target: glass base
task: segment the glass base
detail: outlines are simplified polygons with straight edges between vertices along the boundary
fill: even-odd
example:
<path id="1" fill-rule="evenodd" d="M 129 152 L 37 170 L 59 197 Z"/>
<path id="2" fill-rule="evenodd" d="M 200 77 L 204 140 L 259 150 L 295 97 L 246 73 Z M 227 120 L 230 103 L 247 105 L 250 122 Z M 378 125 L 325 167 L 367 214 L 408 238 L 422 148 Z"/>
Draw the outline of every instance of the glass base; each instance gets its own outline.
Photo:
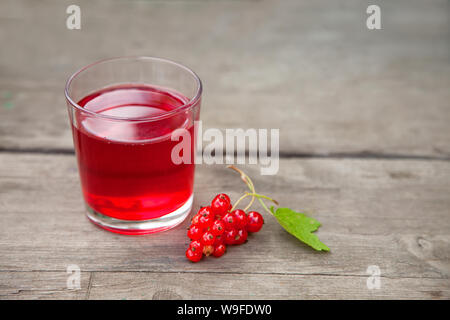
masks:
<path id="1" fill-rule="evenodd" d="M 148 220 L 123 220 L 109 217 L 94 210 L 86 204 L 87 212 L 87 216 L 91 222 L 104 229 L 112 232 L 129 235 L 140 235 L 159 232 L 171 229 L 184 221 L 189 214 L 191 210 L 193 202 L 193 194 L 181 207 L 174 211 L 161 217 Z"/>

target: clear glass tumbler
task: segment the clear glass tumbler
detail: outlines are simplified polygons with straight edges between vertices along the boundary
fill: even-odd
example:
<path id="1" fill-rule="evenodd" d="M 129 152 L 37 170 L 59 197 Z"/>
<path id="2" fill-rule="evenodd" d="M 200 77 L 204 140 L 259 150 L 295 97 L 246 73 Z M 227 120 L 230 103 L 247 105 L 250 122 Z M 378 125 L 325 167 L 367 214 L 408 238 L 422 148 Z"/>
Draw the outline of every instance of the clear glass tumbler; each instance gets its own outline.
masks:
<path id="1" fill-rule="evenodd" d="M 183 221 L 189 213 L 193 204 L 194 162 L 195 145 L 194 122 L 199 120 L 202 86 L 200 79 L 193 71 L 177 63 L 164 59 L 148 57 L 123 57 L 104 60 L 87 66 L 73 74 L 67 82 L 65 92 L 84 199 L 88 218 L 97 225 L 110 231 L 125 234 L 146 234 L 170 229 Z M 173 134 L 180 131 L 186 133 L 188 137 Z"/>

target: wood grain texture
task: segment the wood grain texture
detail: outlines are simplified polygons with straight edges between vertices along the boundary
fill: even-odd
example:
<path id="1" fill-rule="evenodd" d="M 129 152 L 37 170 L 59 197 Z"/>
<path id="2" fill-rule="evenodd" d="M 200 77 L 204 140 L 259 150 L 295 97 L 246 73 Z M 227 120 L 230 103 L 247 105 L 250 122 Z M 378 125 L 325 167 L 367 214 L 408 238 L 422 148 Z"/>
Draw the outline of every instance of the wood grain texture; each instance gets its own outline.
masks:
<path id="1" fill-rule="evenodd" d="M 90 273 L 81 273 L 80 282 L 80 289 L 68 289 L 67 282 L 68 274 L 66 273 L 66 269 L 59 272 L 0 272 L 0 300 L 9 299 L 9 300 L 22 299 L 30 300 L 31 299 L 61 299 L 85 299 L 88 291 L 90 277 Z"/>
<path id="2" fill-rule="evenodd" d="M 290 299 L 398 299 L 403 296 L 412 299 L 448 299 L 450 295 L 450 286 L 442 286 L 442 281 L 437 279 L 397 278 L 381 278 L 381 284 L 380 289 L 368 290 L 366 284 L 367 277 L 350 276 L 346 277 L 339 277 L 323 275 L 290 275 L 268 274 L 260 275 L 256 274 L 205 274 L 183 273 L 170 274 L 166 273 L 129 272 L 119 273 L 102 272 L 95 275 L 89 295 L 90 299 L 169 299 L 173 300 L 184 299 L 222 299 L 226 300 L 239 299 Z"/>
<path id="3" fill-rule="evenodd" d="M 448 299 L 450 295 L 450 288 L 442 284 L 442 279 L 394 278 L 380 277 L 380 289 L 368 290 L 366 284 L 367 276 L 355 276 L 339 277 L 327 275 L 303 275 L 220 273 L 175 273 L 131 272 L 93 272 L 81 273 L 81 289 L 75 290 L 69 290 L 66 286 L 67 275 L 63 271 L 57 272 L 0 272 L 0 299 L 88 299 L 143 300 L 216 299 L 230 300 L 238 299 L 392 299 Z"/>
<path id="4" fill-rule="evenodd" d="M 279 227 L 272 217 L 265 214 L 266 223 L 262 232 L 251 236 L 246 246 L 231 247 L 227 255 L 219 260 L 211 258 L 196 264 L 188 263 L 184 256 L 187 240 L 186 233 L 187 221 L 170 232 L 138 237 L 121 236 L 103 231 L 93 226 L 85 217 L 74 156 L 68 155 L 14 154 L 0 153 L 0 273 L 21 272 L 31 278 L 33 273 L 52 272 L 60 279 L 66 277 L 65 271 L 68 264 L 78 264 L 83 274 L 93 273 L 91 298 L 138 298 L 139 292 L 128 282 L 146 278 L 144 297 L 149 298 L 161 290 L 169 290 L 184 298 L 195 297 L 194 288 L 188 286 L 187 281 L 193 277 L 218 275 L 215 279 L 229 279 L 229 274 L 241 274 L 230 285 L 252 284 L 259 278 L 273 289 L 264 293 L 266 298 L 349 298 L 353 297 L 434 298 L 449 298 L 450 250 L 450 163 L 446 161 L 291 159 L 281 161 L 279 174 L 272 177 L 259 176 L 258 167 L 245 167 L 252 176 L 259 192 L 270 194 L 284 205 L 299 210 L 304 210 L 323 223 L 317 235 L 332 249 L 330 253 L 315 252 L 299 242 Z M 225 191 L 235 200 L 245 189 L 235 173 L 220 166 L 199 166 L 196 173 L 195 207 L 208 202 L 215 193 Z M 379 293 L 368 292 L 364 284 L 368 276 L 366 272 L 369 265 L 379 265 L 385 286 Z M 27 296 L 43 297 L 39 291 L 42 285 L 58 297 L 71 296 L 64 292 L 59 292 L 60 280 L 51 280 L 55 287 L 51 290 L 38 281 L 27 283 L 36 290 Z M 17 297 L 9 288 L 24 281 L 20 278 L 4 277 L 0 284 L 5 296 Z M 263 294 L 247 289 L 241 295 Z M 201 284 L 207 293 L 211 288 L 206 282 Z M 216 298 L 224 297 L 224 292 L 217 292 Z M 304 287 L 304 291 L 299 291 L 297 285 Z M 327 293 L 326 287 L 336 289 Z M 172 289 L 178 279 L 180 285 Z"/>
<path id="5" fill-rule="evenodd" d="M 450 25 L 448 0 L 397 0 L 382 3 L 382 30 L 370 31 L 365 27 L 366 9 L 370 1 L 347 0 L 341 1 L 124 1 L 78 1 L 82 11 L 82 30 L 72 31 L 65 29 L 66 9 L 73 1 L 4 0 L 0 2 L 0 147 L 0 299 L 339 299 L 450 299 L 450 111 Z M 187 221 L 170 232 L 139 237 L 121 236 L 98 229 L 86 220 L 63 93 L 65 79 L 78 68 L 102 58 L 125 55 L 148 55 L 164 57 L 185 63 L 197 72 L 204 82 L 202 113 L 205 128 L 280 128 L 280 149 L 283 155 L 277 176 L 260 176 L 258 166 L 245 166 L 260 192 L 274 197 L 283 205 L 312 215 L 323 224 L 317 234 L 331 249 L 330 253 L 315 252 L 286 233 L 271 216 L 263 212 L 266 222 L 262 232 L 251 236 L 246 246 L 232 247 L 221 260 L 211 258 L 194 265 L 185 259 Z M 235 173 L 220 166 L 197 166 L 194 208 L 209 202 L 217 192 L 228 192 L 235 201 L 245 189 Z M 81 290 L 68 290 L 66 267 L 74 263 L 81 268 Z M 369 290 L 366 285 L 369 265 L 378 265 L 381 271 L 381 289 Z"/>
<path id="6" fill-rule="evenodd" d="M 84 65 L 106 57 L 126 55 L 152 55 L 170 58 L 185 63 L 198 72 L 205 84 L 202 114 L 205 128 L 281 128 L 281 150 L 286 153 L 311 153 L 324 155 L 337 153 L 413 155 L 418 156 L 449 157 L 450 88 L 450 35 L 449 2 L 443 0 L 423 1 L 399 0 L 382 3 L 382 30 L 370 31 L 365 27 L 366 9 L 370 1 L 347 0 L 338 2 L 318 1 L 78 1 L 82 11 L 82 29 L 74 31 L 65 29 L 66 8 L 72 1 L 53 1 L 9 0 L 0 2 L 0 41 L 3 45 L 0 65 L 0 149 L 71 149 L 72 145 L 63 95 L 64 83 L 70 74 Z"/>

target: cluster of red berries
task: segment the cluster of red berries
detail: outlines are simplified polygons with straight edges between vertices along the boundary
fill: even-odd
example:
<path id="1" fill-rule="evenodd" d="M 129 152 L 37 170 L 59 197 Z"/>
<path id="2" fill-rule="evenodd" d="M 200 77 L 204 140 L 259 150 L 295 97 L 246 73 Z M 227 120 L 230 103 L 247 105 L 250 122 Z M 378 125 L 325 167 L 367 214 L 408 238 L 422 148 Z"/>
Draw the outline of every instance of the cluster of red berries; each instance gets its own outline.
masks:
<path id="1" fill-rule="evenodd" d="M 264 222 L 262 215 L 258 212 L 252 211 L 246 214 L 244 210 L 239 209 L 231 211 L 232 207 L 230 199 L 227 194 L 218 194 L 212 201 L 210 206 L 202 207 L 193 218 L 187 234 L 191 241 L 190 245 L 186 252 L 186 257 L 193 262 L 197 262 L 201 260 L 204 254 L 206 256 L 212 255 L 216 257 L 222 256 L 226 251 L 226 246 L 243 244 L 247 241 L 248 233 L 252 233 L 257 232 L 261 229 Z"/>

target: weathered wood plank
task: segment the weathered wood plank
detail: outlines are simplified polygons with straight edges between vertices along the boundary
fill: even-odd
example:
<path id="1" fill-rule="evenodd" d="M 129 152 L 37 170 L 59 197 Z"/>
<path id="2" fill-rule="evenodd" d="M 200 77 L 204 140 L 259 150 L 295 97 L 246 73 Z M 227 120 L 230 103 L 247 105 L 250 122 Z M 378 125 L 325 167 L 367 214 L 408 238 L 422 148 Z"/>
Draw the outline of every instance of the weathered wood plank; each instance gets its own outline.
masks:
<path id="1" fill-rule="evenodd" d="M 298 210 L 304 209 L 324 224 L 317 234 L 331 249 L 330 253 L 314 252 L 281 229 L 272 218 L 264 214 L 267 222 L 262 232 L 255 234 L 245 246 L 233 247 L 221 260 L 209 259 L 197 264 L 188 263 L 183 255 L 187 244 L 186 229 L 188 222 L 169 232 L 141 237 L 120 236 L 97 229 L 84 218 L 75 160 L 71 155 L 7 154 L 0 153 L 0 271 L 65 271 L 68 264 L 78 264 L 83 272 L 98 271 L 205 272 L 240 272 L 250 270 L 264 274 L 279 273 L 283 274 L 355 277 L 365 276 L 368 265 L 378 265 L 386 278 L 427 278 L 440 279 L 443 287 L 447 287 L 450 273 L 450 221 L 449 217 L 450 163 L 442 161 L 348 160 L 318 159 L 281 160 L 279 174 L 273 177 L 258 176 L 258 168 L 246 168 L 254 178 L 258 191 L 271 195 L 285 205 Z M 235 173 L 220 166 L 198 166 L 196 178 L 196 206 L 207 203 L 216 192 L 228 192 L 235 201 L 240 192 L 245 190 Z M 264 256 L 260 253 L 264 245 Z"/>
<path id="2" fill-rule="evenodd" d="M 14 299 L 85 299 L 88 291 L 90 277 L 90 273 L 81 273 L 80 282 L 80 289 L 68 289 L 67 282 L 69 274 L 66 273 L 66 268 L 60 272 L 0 272 L 0 300 L 7 299 L 11 300 Z"/>
<path id="3" fill-rule="evenodd" d="M 436 279 L 405 278 L 399 279 L 386 278 L 380 277 L 380 289 L 369 290 L 366 283 L 368 276 L 351 276 L 347 277 L 320 275 L 290 275 L 268 274 L 264 275 L 247 273 L 243 274 L 180 273 L 172 274 L 162 273 L 132 272 L 114 273 L 95 273 L 90 292 L 89 299 L 224 299 L 228 300 L 233 299 L 407 299 L 450 299 L 450 286 L 443 284 L 442 280 Z"/>
<path id="4" fill-rule="evenodd" d="M 390 1 L 382 5 L 382 30 L 370 31 L 365 26 L 367 2 L 349 0 L 336 2 L 322 1 L 196 1 L 192 2 L 132 1 L 78 1 L 82 11 L 82 30 L 69 31 L 65 27 L 67 1 L 56 2 L 14 1 L 0 2 L 0 41 L 3 45 L 0 63 L 0 148 L 72 148 L 62 87 L 68 75 L 78 68 L 101 58 L 124 55 L 157 55 L 185 62 L 200 74 L 205 86 L 202 115 L 206 127 L 281 128 L 281 151 L 289 153 L 369 153 L 449 156 L 450 86 L 449 42 L 450 34 L 449 1 Z"/>
<path id="5" fill-rule="evenodd" d="M 0 272 L 0 299 L 114 299 L 118 300 L 131 299 L 175 300 L 180 299 L 224 299 L 228 300 L 239 299 L 446 299 L 450 298 L 450 289 L 448 285 L 443 285 L 442 279 L 418 278 L 388 278 L 381 276 L 379 289 L 367 289 L 367 276 L 288 275 L 274 274 L 232 273 L 164 273 L 142 272 L 105 272 L 81 273 L 81 289 L 75 290 L 66 289 L 67 274 L 63 272 L 35 272 Z"/>

